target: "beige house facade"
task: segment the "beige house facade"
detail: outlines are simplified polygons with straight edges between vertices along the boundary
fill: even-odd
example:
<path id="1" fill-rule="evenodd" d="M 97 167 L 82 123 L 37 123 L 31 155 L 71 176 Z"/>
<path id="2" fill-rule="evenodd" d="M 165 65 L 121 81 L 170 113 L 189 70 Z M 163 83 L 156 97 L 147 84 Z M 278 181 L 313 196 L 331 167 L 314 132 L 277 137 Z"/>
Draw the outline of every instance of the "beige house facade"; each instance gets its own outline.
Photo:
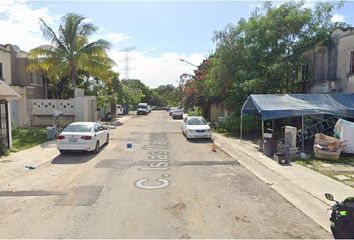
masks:
<path id="1" fill-rule="evenodd" d="M 324 46 L 318 45 L 312 50 L 305 53 L 304 56 L 307 60 L 307 64 L 303 65 L 301 76 L 303 80 L 307 80 L 309 84 L 308 93 L 354 93 L 354 28 L 350 28 L 348 29 L 337 29 L 332 32 L 328 46 Z"/>
<path id="2" fill-rule="evenodd" d="M 11 107 L 9 101 L 14 101 L 20 97 L 18 93 L 11 87 L 9 86 L 11 83 L 11 53 L 8 49 L 0 47 L 0 156 L 4 154 L 7 150 L 11 149 L 12 144 L 11 125 Z"/>
<path id="3" fill-rule="evenodd" d="M 0 45 L 0 79 L 10 86 L 17 94 L 18 98 L 9 100 L 9 115 L 12 125 L 23 127 L 39 127 L 52 126 L 54 121 L 53 115 L 57 111 L 61 112 L 61 127 L 69 124 L 74 121 L 97 121 L 97 102 L 95 96 L 84 96 L 84 91 L 81 89 L 75 89 L 75 98 L 63 100 L 61 99 L 48 99 L 48 83 L 44 74 L 39 72 L 33 73 L 26 71 L 26 67 L 28 63 L 28 54 L 15 45 L 7 44 L 5 45 Z"/>
<path id="4" fill-rule="evenodd" d="M 9 44 L 4 45 L 0 45 L 0 64 L 3 69 L 3 81 L 9 85 L 21 96 L 17 99 L 10 101 L 10 112 L 12 120 L 13 125 L 18 126 L 22 126 L 26 127 L 30 126 L 30 121 L 29 116 L 27 112 L 27 100 L 30 99 L 47 98 L 47 84 L 44 77 L 43 73 L 31 73 L 26 70 L 26 66 L 28 62 L 28 54 L 20 49 L 18 46 Z"/>

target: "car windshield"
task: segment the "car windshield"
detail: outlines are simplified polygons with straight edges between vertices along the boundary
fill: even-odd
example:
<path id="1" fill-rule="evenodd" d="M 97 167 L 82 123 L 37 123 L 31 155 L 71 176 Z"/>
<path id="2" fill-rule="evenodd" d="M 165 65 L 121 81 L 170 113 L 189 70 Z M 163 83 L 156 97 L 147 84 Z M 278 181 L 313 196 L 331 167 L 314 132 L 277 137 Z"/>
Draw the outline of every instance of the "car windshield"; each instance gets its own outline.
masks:
<path id="1" fill-rule="evenodd" d="M 80 125 L 70 125 L 66 127 L 63 131 L 64 132 L 90 132 L 92 128 L 93 127 L 89 125 L 85 125 L 84 124 Z"/>
<path id="2" fill-rule="evenodd" d="M 192 118 L 188 120 L 188 125 L 206 125 L 207 123 L 205 119 L 203 118 Z"/>

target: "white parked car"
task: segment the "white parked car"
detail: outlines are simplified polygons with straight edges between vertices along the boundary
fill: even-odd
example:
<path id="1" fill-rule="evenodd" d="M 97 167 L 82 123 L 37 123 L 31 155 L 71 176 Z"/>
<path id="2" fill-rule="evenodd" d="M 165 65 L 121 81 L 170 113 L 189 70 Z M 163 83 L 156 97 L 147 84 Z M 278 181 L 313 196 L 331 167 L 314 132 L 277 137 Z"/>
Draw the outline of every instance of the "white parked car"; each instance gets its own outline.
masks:
<path id="1" fill-rule="evenodd" d="M 186 137 L 187 139 L 196 138 L 204 138 L 211 139 L 212 136 L 211 129 L 208 123 L 203 117 L 191 116 L 189 117 L 184 118 L 182 125 L 182 132 Z"/>
<path id="2" fill-rule="evenodd" d="M 57 138 L 57 147 L 61 154 L 67 151 L 88 151 L 98 153 L 101 146 L 109 143 L 109 133 L 107 129 L 100 124 L 95 122 L 74 122 L 69 125 L 61 132 Z"/>

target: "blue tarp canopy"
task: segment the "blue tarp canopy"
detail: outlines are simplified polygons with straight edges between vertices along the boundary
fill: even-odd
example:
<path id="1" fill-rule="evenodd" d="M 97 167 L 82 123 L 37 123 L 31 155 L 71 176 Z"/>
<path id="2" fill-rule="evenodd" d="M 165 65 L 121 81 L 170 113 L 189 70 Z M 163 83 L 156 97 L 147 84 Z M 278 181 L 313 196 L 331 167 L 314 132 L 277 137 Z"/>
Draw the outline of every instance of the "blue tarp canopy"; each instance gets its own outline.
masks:
<path id="1" fill-rule="evenodd" d="M 250 95 L 242 107 L 242 115 L 259 114 L 261 115 L 262 120 L 266 120 L 301 116 L 321 114 L 326 114 L 354 118 L 354 94 L 257 94 L 253 95 Z"/>

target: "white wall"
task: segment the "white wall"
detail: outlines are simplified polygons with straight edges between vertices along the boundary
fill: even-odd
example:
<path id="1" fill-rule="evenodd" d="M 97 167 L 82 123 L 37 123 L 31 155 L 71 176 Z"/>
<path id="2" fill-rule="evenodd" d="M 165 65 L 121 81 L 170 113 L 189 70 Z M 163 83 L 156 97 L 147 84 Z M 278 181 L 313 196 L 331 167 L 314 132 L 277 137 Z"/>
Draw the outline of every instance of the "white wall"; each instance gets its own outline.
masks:
<path id="1" fill-rule="evenodd" d="M 26 99 L 27 94 L 27 90 L 25 87 L 13 86 L 11 87 L 20 95 L 20 99 L 10 101 L 11 108 L 11 112 L 10 113 L 12 117 L 12 121 L 16 126 L 29 127 L 30 125 L 30 118 L 29 113 L 27 110 L 28 106 L 27 105 L 27 97 Z"/>

